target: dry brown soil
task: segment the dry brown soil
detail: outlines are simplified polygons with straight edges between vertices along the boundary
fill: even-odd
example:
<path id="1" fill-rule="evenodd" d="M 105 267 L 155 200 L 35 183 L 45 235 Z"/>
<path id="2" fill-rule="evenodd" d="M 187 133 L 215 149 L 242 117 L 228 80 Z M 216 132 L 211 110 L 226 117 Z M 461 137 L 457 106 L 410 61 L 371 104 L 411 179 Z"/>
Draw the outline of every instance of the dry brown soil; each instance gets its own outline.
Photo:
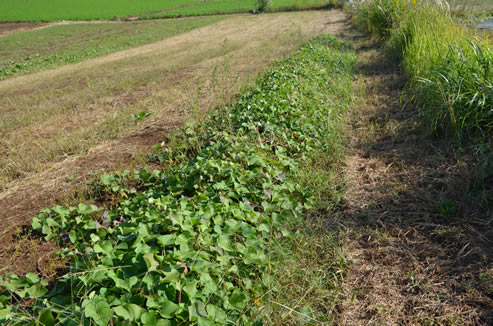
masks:
<path id="1" fill-rule="evenodd" d="M 398 68 L 387 62 L 378 44 L 365 37 L 345 34 L 356 42 L 359 61 L 359 69 L 356 84 L 356 101 L 349 120 L 350 149 L 346 161 L 347 187 L 344 206 L 336 219 L 346 226 L 346 253 L 352 261 L 344 289 L 345 297 L 339 316 L 341 325 L 493 325 L 493 213 L 491 209 L 472 199 L 478 158 L 468 151 L 458 152 L 457 146 L 435 137 L 423 128 L 412 105 L 404 107 L 401 97 L 406 80 Z M 493 182 L 491 178 L 483 184 L 483 195 L 493 200 Z"/>
<path id="2" fill-rule="evenodd" d="M 41 209 L 57 203 L 70 203 L 73 193 L 83 188 L 89 180 L 105 171 L 112 171 L 142 166 L 146 163 L 138 158 L 149 151 L 163 139 L 168 131 L 190 120 L 202 118 L 207 111 L 229 100 L 247 85 L 273 61 L 287 56 L 312 37 L 323 32 L 334 33 L 343 28 L 344 14 L 338 11 L 308 11 L 296 13 L 239 16 L 158 42 L 91 60 L 46 71 L 18 77 L 0 82 L 0 113 L 6 121 L 19 121 L 17 126 L 4 125 L 11 130 L 1 137 L 13 146 L 10 155 L 19 154 L 19 175 L 7 184 L 0 185 L 0 272 L 14 271 L 18 273 L 33 271 L 48 277 L 52 276 L 61 265 L 51 259 L 54 249 L 52 245 L 25 231 L 31 220 Z M 154 112 L 151 117 L 137 125 L 130 117 L 130 113 L 139 111 Z M 9 152 L 0 148 L 0 158 L 5 159 Z"/>
<path id="3" fill-rule="evenodd" d="M 0 37 L 3 36 L 28 30 L 39 28 L 43 28 L 50 25 L 51 24 L 41 23 L 16 23 L 4 22 L 0 22 Z"/>

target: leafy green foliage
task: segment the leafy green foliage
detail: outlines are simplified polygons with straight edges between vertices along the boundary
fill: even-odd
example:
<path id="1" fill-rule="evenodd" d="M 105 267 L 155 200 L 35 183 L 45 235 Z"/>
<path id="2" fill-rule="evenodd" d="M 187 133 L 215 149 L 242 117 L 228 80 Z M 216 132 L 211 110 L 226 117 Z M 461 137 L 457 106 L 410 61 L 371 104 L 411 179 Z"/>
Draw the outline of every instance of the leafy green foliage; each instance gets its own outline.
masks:
<path id="1" fill-rule="evenodd" d="M 133 119 L 137 122 L 144 120 L 144 119 L 149 117 L 154 114 L 152 113 L 154 112 L 147 112 L 143 111 L 137 114 L 133 114 L 131 115 Z"/>
<path id="2" fill-rule="evenodd" d="M 25 325 L 46 324 L 78 325 L 82 324 L 191 325 L 260 324 L 261 305 L 259 301 L 272 281 L 268 274 L 267 254 L 272 239 L 289 236 L 287 224 L 301 219 L 313 201 L 310 190 L 299 183 L 300 166 L 310 162 L 321 152 L 329 153 L 334 149 L 331 140 L 341 136 L 334 128 L 331 119 L 338 118 L 350 100 L 350 92 L 338 103 L 332 95 L 350 88 L 356 57 L 349 45 L 331 36 L 322 36 L 313 40 L 294 57 L 285 61 L 258 80 L 256 87 L 228 107 L 221 108 L 202 123 L 186 126 L 174 135 L 175 147 L 161 148 L 154 156 L 168 163 L 167 170 L 142 170 L 105 176 L 102 181 L 108 192 L 114 192 L 125 199 L 110 210 L 82 203 L 75 207 L 56 207 L 43 211 L 33 222 L 33 228 L 41 230 L 47 240 L 56 241 L 64 248 L 59 254 L 71 260 L 71 271 L 50 287 L 31 274 L 21 277 L 10 275 L 0 285 L 7 290 L 0 297 L 0 322 Z"/>
<path id="3" fill-rule="evenodd" d="M 272 1 L 270 0 L 258 0 L 257 7 L 260 12 L 265 12 L 271 9 L 272 5 Z"/>

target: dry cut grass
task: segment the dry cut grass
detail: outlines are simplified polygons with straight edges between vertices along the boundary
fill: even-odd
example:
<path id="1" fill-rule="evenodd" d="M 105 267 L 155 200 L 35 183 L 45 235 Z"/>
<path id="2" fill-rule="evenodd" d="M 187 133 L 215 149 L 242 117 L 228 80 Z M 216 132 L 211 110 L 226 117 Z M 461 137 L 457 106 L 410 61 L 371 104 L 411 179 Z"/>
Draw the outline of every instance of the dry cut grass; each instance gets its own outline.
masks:
<path id="1" fill-rule="evenodd" d="M 445 141 L 434 138 L 423 128 L 416 114 L 416 109 L 409 106 L 404 108 L 400 99 L 405 80 L 398 68 L 387 63 L 377 43 L 358 40 L 359 70 L 357 81 L 356 103 L 349 120 L 350 149 L 346 160 L 347 186 L 344 205 L 336 219 L 330 220 L 346 225 L 346 253 L 352 261 L 344 289 L 345 299 L 340 307 L 339 325 L 490 325 L 493 321 L 493 254 L 491 247 L 493 232 L 491 225 L 492 207 L 478 205 L 471 195 L 476 159 L 471 153 L 460 153 Z"/>

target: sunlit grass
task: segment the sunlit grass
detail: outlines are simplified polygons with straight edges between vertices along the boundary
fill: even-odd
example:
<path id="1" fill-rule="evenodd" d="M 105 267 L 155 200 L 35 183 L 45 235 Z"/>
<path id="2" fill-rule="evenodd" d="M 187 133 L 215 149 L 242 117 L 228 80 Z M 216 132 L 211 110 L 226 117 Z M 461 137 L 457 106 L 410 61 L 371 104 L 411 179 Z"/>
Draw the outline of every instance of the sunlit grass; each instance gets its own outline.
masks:
<path id="1" fill-rule="evenodd" d="M 449 134 L 460 140 L 466 137 L 487 138 L 493 134 L 493 71 L 491 67 L 493 60 L 492 42 L 486 37 L 481 37 L 469 28 L 459 23 L 450 13 L 448 4 L 444 1 L 386 0 L 363 1 L 361 6 L 356 9 L 356 21 L 362 26 L 381 37 L 385 42 L 390 57 L 400 61 L 410 77 L 408 91 L 417 105 L 424 120 L 437 134 Z"/>
<path id="2" fill-rule="evenodd" d="M 56 25 L 41 29 L 12 34 L 0 38 L 0 80 L 12 77 L 24 73 L 43 70 L 64 64 L 73 63 L 123 50 L 131 47 L 153 42 L 186 32 L 226 18 L 227 17 L 199 17 L 176 20 L 157 21 L 87 23 L 65 24 Z"/>

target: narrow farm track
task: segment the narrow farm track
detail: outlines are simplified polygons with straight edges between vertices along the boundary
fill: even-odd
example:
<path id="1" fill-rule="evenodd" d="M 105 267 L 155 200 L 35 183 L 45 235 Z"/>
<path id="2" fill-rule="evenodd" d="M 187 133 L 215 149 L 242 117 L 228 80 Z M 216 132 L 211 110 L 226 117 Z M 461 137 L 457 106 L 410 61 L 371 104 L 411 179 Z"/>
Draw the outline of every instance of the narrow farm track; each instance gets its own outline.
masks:
<path id="1" fill-rule="evenodd" d="M 338 214 L 337 221 L 346 226 L 346 253 L 352 262 L 344 288 L 345 300 L 341 306 L 340 325 L 493 325 L 493 282 L 492 254 L 493 231 L 491 223 L 492 212 L 470 204 L 468 191 L 472 178 L 473 159 L 467 155 L 458 155 L 454 146 L 434 138 L 421 128 L 414 107 L 403 107 L 400 99 L 405 80 L 395 67 L 387 63 L 377 45 L 360 37 L 353 37 L 358 44 L 359 68 L 356 84 L 356 103 L 349 119 L 350 148 L 346 161 L 347 189 L 344 206 Z"/>
<path id="2" fill-rule="evenodd" d="M 72 65 L 10 79 L 0 82 L 0 113 L 4 119 L 15 119 L 21 121 L 21 125 L 5 133 L 25 157 L 25 172 L 16 179 L 1 187 L 0 198 L 0 259 L 1 273 L 12 271 L 19 273 L 32 271 L 51 276 L 57 266 L 49 260 L 53 251 L 51 245 L 24 234 L 20 226 L 28 225 L 39 210 L 57 203 L 65 203 L 76 190 L 83 189 L 93 174 L 141 166 L 146 163 L 138 159 L 143 153 L 148 153 L 172 129 L 190 120 L 198 119 L 209 110 L 228 101 L 243 87 L 247 85 L 273 61 L 288 56 L 309 39 L 321 33 L 337 33 L 344 28 L 345 15 L 338 11 L 307 11 L 268 15 L 241 15 L 158 42 Z M 26 166 L 33 160 L 46 154 L 50 145 L 65 141 L 68 147 L 75 146 L 73 150 L 55 150 L 30 171 Z M 129 119 L 130 113 L 137 110 L 155 113 L 147 120 L 137 125 Z M 35 142 L 22 142 L 22 138 L 34 136 Z"/>

